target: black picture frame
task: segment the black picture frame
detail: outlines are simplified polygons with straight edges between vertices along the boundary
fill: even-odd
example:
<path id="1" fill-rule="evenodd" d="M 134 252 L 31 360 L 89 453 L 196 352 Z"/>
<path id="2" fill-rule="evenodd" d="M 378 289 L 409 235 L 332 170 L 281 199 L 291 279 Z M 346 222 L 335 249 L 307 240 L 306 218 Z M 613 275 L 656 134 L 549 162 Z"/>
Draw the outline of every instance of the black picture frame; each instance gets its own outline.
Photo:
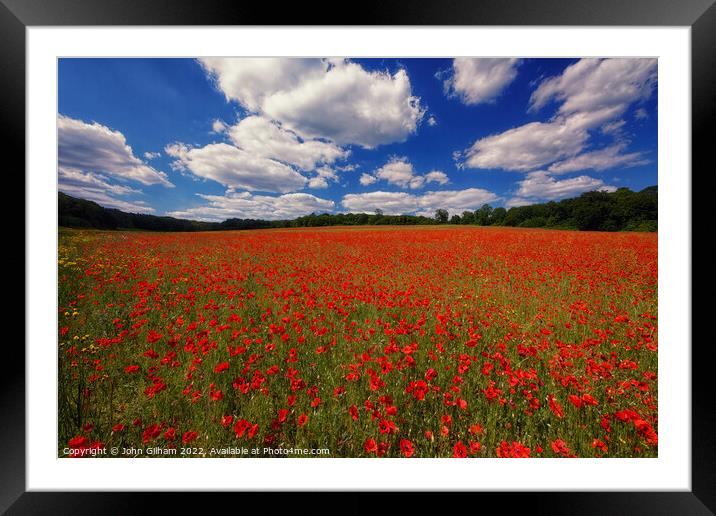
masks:
<path id="1" fill-rule="evenodd" d="M 366 3 L 340 15 L 335 3 L 285 4 L 279 9 L 267 3 L 176 0 L 0 0 L 0 90 L 0 127 L 5 128 L 3 142 L 7 155 L 15 156 L 15 192 L 24 190 L 25 145 L 25 29 L 29 26 L 138 25 L 456 25 L 691 26 L 692 60 L 692 169 L 705 171 L 710 152 L 716 95 L 716 7 L 713 0 L 505 0 L 477 1 L 463 0 L 419 2 L 396 0 Z M 712 340 L 678 343 L 692 348 L 692 490 L 688 492 L 593 492 L 473 493 L 468 496 L 504 505 L 537 514 L 713 514 L 716 510 L 716 414 L 714 410 L 711 363 L 708 358 Z M 233 494 L 200 493 L 192 494 L 25 492 L 25 353 L 22 346 L 6 344 L 0 379 L 0 444 L 0 509 L 10 514 L 124 514 L 144 512 L 158 496 L 164 513 L 186 507 L 188 496 L 199 497 L 211 505 L 228 507 Z M 703 185 L 698 189 L 692 188 L 692 242 L 709 203 L 704 197 L 706 189 Z M 370 503 L 354 492 L 340 511 L 366 512 L 378 502 L 372 497 Z M 693 303 L 692 321 L 709 321 L 710 303 Z M 695 253 L 692 245 L 692 270 L 707 259 L 713 265 L 714 252 Z M 304 507 L 306 494 L 291 494 L 290 506 Z M 15 269 L 25 269 L 24 253 L 15 252 Z M 285 498 L 271 494 L 273 509 Z M 697 290 L 706 291 L 709 282 L 699 282 Z M 412 503 L 422 504 L 422 495 L 413 495 Z M 241 493 L 243 507 L 249 494 Z"/>

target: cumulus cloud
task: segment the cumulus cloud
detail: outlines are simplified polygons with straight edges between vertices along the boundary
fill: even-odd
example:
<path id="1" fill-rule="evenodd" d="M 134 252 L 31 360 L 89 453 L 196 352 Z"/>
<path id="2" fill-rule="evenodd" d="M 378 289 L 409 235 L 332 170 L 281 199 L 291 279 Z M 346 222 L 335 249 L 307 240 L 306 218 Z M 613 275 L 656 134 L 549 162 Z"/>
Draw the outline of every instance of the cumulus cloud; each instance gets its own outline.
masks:
<path id="1" fill-rule="evenodd" d="M 86 172 L 103 174 L 126 180 L 132 180 L 147 185 L 160 184 L 167 187 L 174 186 L 168 179 L 166 174 L 153 168 L 135 156 L 124 135 L 96 122 L 89 123 L 59 114 L 57 126 L 58 130 L 58 167 Z"/>
<path id="2" fill-rule="evenodd" d="M 250 116 L 241 120 L 235 125 L 228 129 L 228 134 L 235 145 L 254 156 L 274 159 L 286 163 L 293 165 L 303 170 L 312 170 L 320 163 L 330 164 L 337 160 L 346 158 L 349 153 L 334 144 L 317 140 L 303 140 L 294 133 L 263 117 L 257 116 Z"/>
<path id="3" fill-rule="evenodd" d="M 335 205 L 333 201 L 321 198 L 305 193 L 291 193 L 278 196 L 257 195 L 246 192 L 234 192 L 229 190 L 223 195 L 213 195 L 197 194 L 208 203 L 201 206 L 170 212 L 170 216 L 197 220 L 222 221 L 231 218 L 244 218 L 271 220 L 291 219 L 312 213 L 331 211 Z"/>
<path id="4" fill-rule="evenodd" d="M 549 172 L 556 174 L 585 170 L 590 170 L 602 171 L 620 166 L 625 167 L 631 167 L 643 165 L 650 163 L 650 160 L 644 158 L 643 153 L 639 152 L 623 153 L 622 152 L 626 146 L 622 144 L 616 144 L 609 147 L 589 152 L 586 152 L 572 158 L 552 164 L 548 169 Z"/>
<path id="5" fill-rule="evenodd" d="M 491 168 L 518 171 L 531 171 L 558 161 L 574 157 L 588 148 L 591 131 L 601 128 L 605 132 L 617 135 L 621 127 L 615 120 L 622 115 L 632 103 L 643 101 L 650 96 L 656 83 L 657 63 L 655 59 L 584 59 L 566 68 L 562 74 L 543 80 L 531 96 L 529 110 L 535 113 L 553 100 L 560 104 L 552 118 L 544 122 L 533 122 L 496 134 L 479 139 L 469 148 L 458 155 L 459 165 L 470 168 Z"/>
<path id="6" fill-rule="evenodd" d="M 155 159 L 161 156 L 161 153 L 159 152 L 151 152 L 149 151 L 144 153 L 144 157 L 148 160 Z"/>
<path id="7" fill-rule="evenodd" d="M 560 101 L 559 113 L 589 112 L 619 106 L 622 113 L 632 102 L 646 99 L 650 96 L 657 79 L 657 59 L 621 58 L 597 59 L 587 58 L 567 67 L 560 76 L 552 77 L 543 81 L 530 98 L 530 111 L 538 110 L 551 100 Z"/>
<path id="8" fill-rule="evenodd" d="M 133 213 L 151 213 L 156 211 L 143 201 L 134 201 L 116 198 L 115 196 L 123 196 L 143 193 L 142 191 L 125 185 L 111 183 L 107 177 L 99 174 L 94 174 L 76 169 L 71 169 L 60 167 L 58 171 L 58 190 L 66 194 L 95 202 L 105 207 L 114 208 Z"/>
<path id="9" fill-rule="evenodd" d="M 468 149 L 458 156 L 460 164 L 469 168 L 492 169 L 501 169 L 515 171 L 530 171 L 560 159 L 574 156 L 584 149 L 589 138 L 589 130 L 602 124 L 612 118 L 617 113 L 615 109 L 606 108 L 595 112 L 574 114 L 568 117 L 560 117 L 548 122 L 533 122 L 493 135 L 479 139 Z"/>
<path id="10" fill-rule="evenodd" d="M 434 116 L 430 116 L 427 120 L 427 122 L 428 126 L 433 127 L 437 125 L 438 124 L 437 120 Z"/>
<path id="11" fill-rule="evenodd" d="M 338 175 L 332 167 L 323 166 L 318 168 L 314 171 L 316 175 L 308 180 L 308 188 L 327 188 L 330 182 L 338 183 L 339 179 Z"/>
<path id="12" fill-rule="evenodd" d="M 439 184 L 444 185 L 449 183 L 449 178 L 444 172 L 440 171 L 433 171 L 428 173 L 424 175 L 426 183 L 434 182 Z"/>
<path id="13" fill-rule="evenodd" d="M 375 177 L 380 180 L 384 180 L 391 184 L 399 186 L 403 188 L 410 186 L 411 182 L 414 178 L 414 172 L 412 164 L 404 157 L 395 157 L 391 159 L 384 165 L 375 171 Z"/>
<path id="14" fill-rule="evenodd" d="M 199 148 L 193 148 L 180 144 L 172 144 L 165 148 L 166 153 L 175 159 L 172 166 L 178 170 L 187 170 L 199 177 L 213 180 L 227 187 L 244 190 L 283 193 L 294 191 L 303 188 L 308 181 L 305 177 L 289 166 L 274 160 L 252 154 L 246 151 L 225 143 L 215 143 Z"/>
<path id="15" fill-rule="evenodd" d="M 594 178 L 584 175 L 572 178 L 560 180 L 554 178 L 545 171 L 536 171 L 527 174 L 526 178 L 518 183 L 518 188 L 515 195 L 519 198 L 536 198 L 548 200 L 559 199 L 577 195 L 589 191 L 601 190 L 602 191 L 615 191 L 617 187 L 605 184 L 601 179 Z"/>
<path id="16" fill-rule="evenodd" d="M 520 60 L 512 58 L 507 59 L 501 58 L 454 58 L 451 76 L 443 82 L 445 90 L 449 95 L 458 97 L 465 104 L 470 105 L 491 102 L 515 79 Z"/>
<path id="17" fill-rule="evenodd" d="M 334 182 L 338 182 L 339 178 L 335 170 L 327 166 L 323 166 L 316 169 L 315 172 L 317 175 L 326 179 Z"/>
<path id="18" fill-rule="evenodd" d="M 394 156 L 384 165 L 375 171 L 374 175 L 363 174 L 360 179 L 361 184 L 365 186 L 376 182 L 382 180 L 402 188 L 418 189 L 428 183 L 433 182 L 443 185 L 449 182 L 447 175 L 441 171 L 433 171 L 423 175 L 416 174 L 413 166 L 406 157 L 398 157 Z"/>
<path id="19" fill-rule="evenodd" d="M 286 128 L 306 138 L 326 138 L 340 145 L 355 144 L 367 148 L 389 143 L 405 141 L 409 135 L 415 132 L 424 112 L 418 97 L 412 95 L 410 80 L 404 69 L 393 73 L 366 70 L 358 64 L 345 59 L 243 58 L 206 58 L 199 61 L 228 100 L 235 100 L 250 111 L 279 122 Z"/>
<path id="20" fill-rule="evenodd" d="M 418 209 L 417 205 L 416 196 L 405 192 L 392 192 L 376 191 L 362 194 L 348 194 L 343 197 L 342 204 L 347 210 L 355 212 L 373 213 L 376 209 L 380 209 L 387 214 L 402 214 L 413 213 Z"/>
<path id="21" fill-rule="evenodd" d="M 484 204 L 497 201 L 499 197 L 492 192 L 477 188 L 469 188 L 464 190 L 444 191 L 432 191 L 419 195 L 412 194 L 405 192 L 391 192 L 379 191 L 360 194 L 348 194 L 343 197 L 342 204 L 345 209 L 356 212 L 373 213 L 376 209 L 380 209 L 387 214 L 420 214 L 432 217 L 437 209 L 446 209 L 451 214 L 459 214 L 466 210 L 475 210 Z"/>
<path id="22" fill-rule="evenodd" d="M 283 90 L 295 88 L 308 79 L 319 77 L 325 73 L 326 65 L 321 59 L 308 58 L 304 59 L 294 58 L 237 58 L 211 57 L 198 60 L 216 83 L 217 87 L 223 92 L 227 100 L 234 100 L 238 102 L 249 110 L 255 112 L 261 111 L 263 104 L 268 97 Z"/>
<path id="23" fill-rule="evenodd" d="M 321 176 L 314 176 L 308 180 L 308 188 L 321 189 L 328 187 L 328 182 L 326 178 Z"/>
<path id="24" fill-rule="evenodd" d="M 360 177 L 359 181 L 361 185 L 366 186 L 374 183 L 377 182 L 377 178 L 371 175 L 366 173 L 362 173 Z"/>

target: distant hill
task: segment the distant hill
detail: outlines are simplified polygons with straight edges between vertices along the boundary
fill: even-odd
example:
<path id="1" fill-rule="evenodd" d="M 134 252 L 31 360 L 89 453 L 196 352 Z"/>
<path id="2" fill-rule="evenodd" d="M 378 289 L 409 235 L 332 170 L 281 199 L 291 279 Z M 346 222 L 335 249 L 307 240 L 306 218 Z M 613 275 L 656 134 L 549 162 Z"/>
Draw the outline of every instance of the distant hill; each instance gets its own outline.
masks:
<path id="1" fill-rule="evenodd" d="M 608 231 L 656 231 L 658 215 L 658 186 L 650 186 L 638 192 L 623 187 L 613 192 L 587 192 L 575 198 L 507 209 L 500 207 L 496 208 L 486 205 L 475 211 L 466 211 L 449 219 L 447 210 L 437 210 L 435 218 L 410 215 L 385 215 L 378 209 L 375 214 L 356 213 L 338 214 L 311 214 L 291 220 L 268 221 L 264 220 L 231 218 L 221 222 L 207 222 L 144 214 L 127 213 L 116 209 L 102 207 L 94 202 L 77 198 L 58 192 L 58 222 L 61 227 L 158 231 L 210 231 L 269 228 L 370 225 L 421 225 L 444 224 L 479 225 Z"/>

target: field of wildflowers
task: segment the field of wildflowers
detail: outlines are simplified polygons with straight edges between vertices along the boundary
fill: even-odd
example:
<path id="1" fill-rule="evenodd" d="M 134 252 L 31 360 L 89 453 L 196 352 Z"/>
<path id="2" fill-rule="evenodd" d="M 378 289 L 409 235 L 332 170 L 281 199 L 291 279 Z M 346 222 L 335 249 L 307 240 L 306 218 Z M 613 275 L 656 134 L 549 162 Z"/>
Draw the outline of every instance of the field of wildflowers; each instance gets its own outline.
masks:
<path id="1" fill-rule="evenodd" d="M 259 448 L 258 456 L 273 456 L 272 450 L 295 448 L 326 451 L 329 457 L 652 457 L 657 455 L 657 234 L 601 233 L 478 227 L 369 227 L 190 233 L 158 233 L 60 230 L 58 255 L 58 456 L 108 456 L 89 452 L 114 447 L 138 451 L 152 447 L 177 451 L 176 456 L 246 456 L 235 448 Z"/>

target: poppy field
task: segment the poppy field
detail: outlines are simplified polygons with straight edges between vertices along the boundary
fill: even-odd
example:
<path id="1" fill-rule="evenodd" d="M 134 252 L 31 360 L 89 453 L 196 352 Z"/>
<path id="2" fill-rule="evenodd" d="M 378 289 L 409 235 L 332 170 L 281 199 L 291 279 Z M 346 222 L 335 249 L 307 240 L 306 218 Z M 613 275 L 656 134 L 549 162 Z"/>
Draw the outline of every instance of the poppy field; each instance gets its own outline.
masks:
<path id="1" fill-rule="evenodd" d="M 658 450 L 657 234 L 651 233 L 602 233 L 494 227 L 367 227 L 184 233 L 60 230 L 58 250 L 58 457 L 110 457 L 108 449 L 131 450 L 119 456 L 147 457 L 147 449 L 168 457 L 324 456 L 339 457 L 656 457 Z"/>

